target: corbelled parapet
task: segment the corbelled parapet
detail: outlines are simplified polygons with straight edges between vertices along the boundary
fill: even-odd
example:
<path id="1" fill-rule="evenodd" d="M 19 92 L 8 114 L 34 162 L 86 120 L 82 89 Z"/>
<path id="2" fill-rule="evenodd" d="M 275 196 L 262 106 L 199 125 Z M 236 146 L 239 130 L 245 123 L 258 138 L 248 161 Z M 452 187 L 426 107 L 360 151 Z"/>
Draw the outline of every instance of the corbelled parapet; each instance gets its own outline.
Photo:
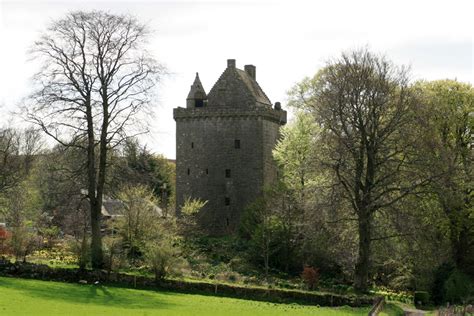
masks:
<path id="1" fill-rule="evenodd" d="M 239 108 L 184 108 L 178 107 L 173 110 L 173 116 L 175 120 L 186 119 L 200 119 L 221 117 L 230 118 L 234 117 L 239 119 L 247 117 L 250 118 L 263 118 L 282 125 L 286 124 L 287 120 L 287 112 L 283 110 L 279 110 L 263 107 L 257 107 L 248 109 L 244 108 L 243 109 Z"/>

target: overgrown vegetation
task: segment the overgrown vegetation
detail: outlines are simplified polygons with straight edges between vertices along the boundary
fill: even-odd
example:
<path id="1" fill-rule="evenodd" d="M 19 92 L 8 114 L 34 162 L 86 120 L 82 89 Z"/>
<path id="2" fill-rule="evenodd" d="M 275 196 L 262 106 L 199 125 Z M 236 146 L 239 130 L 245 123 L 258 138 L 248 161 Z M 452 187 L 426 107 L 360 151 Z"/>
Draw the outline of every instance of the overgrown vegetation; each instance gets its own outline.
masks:
<path id="1" fill-rule="evenodd" d="M 196 220 L 207 201 L 189 197 L 183 205 L 175 206 L 175 165 L 165 158 L 152 153 L 135 138 L 124 134 L 130 119 L 150 102 L 150 92 L 162 71 L 153 61 L 133 55 L 123 61 L 119 43 L 136 52 L 141 38 L 148 33 L 136 19 L 95 12 L 89 13 L 77 12 L 57 21 L 36 46 L 37 52 L 49 61 L 38 91 L 33 95 L 37 112 L 28 114 L 41 130 L 58 141 L 54 148 L 44 145 L 39 129 L 0 128 L 0 220 L 2 224 L 1 254 L 13 257 L 18 261 L 30 260 L 56 266 L 68 266 L 153 275 L 157 282 L 178 277 L 225 283 L 250 284 L 258 286 L 350 293 L 368 292 L 385 296 L 388 300 L 422 305 L 466 304 L 474 301 L 474 220 L 472 171 L 474 116 L 474 89 L 472 85 L 451 80 L 411 82 L 408 69 L 365 49 L 345 53 L 329 62 L 312 77 L 303 79 L 289 91 L 289 102 L 296 116 L 283 130 L 273 153 L 280 178 L 243 212 L 239 230 L 228 236 L 210 238 Z M 113 38 L 114 59 L 106 54 L 85 53 L 86 49 L 96 51 L 87 40 L 102 46 L 104 38 L 97 36 L 98 28 L 106 28 Z M 115 60 L 142 79 L 123 92 L 124 99 L 114 99 L 125 87 L 119 84 L 124 75 L 109 61 Z M 124 39 L 113 25 L 132 32 L 137 45 Z M 98 120 L 109 108 L 108 117 L 119 121 Z M 49 60 L 49 50 L 53 49 L 58 59 Z M 73 64 L 73 69 L 57 75 L 57 69 L 68 69 Z M 71 30 L 86 32 L 80 39 Z M 96 70 L 102 67 L 109 70 L 108 75 Z"/>

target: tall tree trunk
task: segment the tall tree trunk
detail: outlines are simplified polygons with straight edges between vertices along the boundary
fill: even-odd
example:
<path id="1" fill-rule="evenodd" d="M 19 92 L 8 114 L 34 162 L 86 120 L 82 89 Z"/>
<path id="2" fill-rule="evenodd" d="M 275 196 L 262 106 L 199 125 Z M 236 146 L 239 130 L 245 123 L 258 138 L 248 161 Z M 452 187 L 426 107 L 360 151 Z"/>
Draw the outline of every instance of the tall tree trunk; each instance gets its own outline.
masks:
<path id="1" fill-rule="evenodd" d="M 371 223 L 370 212 L 366 209 L 362 209 L 359 215 L 358 225 L 359 239 L 359 251 L 358 260 L 355 267 L 355 272 L 354 287 L 357 291 L 362 292 L 366 292 L 368 289 L 368 279 L 369 275 L 370 255 L 371 233 Z"/>
<path id="2" fill-rule="evenodd" d="M 101 203 L 99 203 L 99 199 L 93 199 L 95 200 L 91 207 L 91 229 L 92 233 L 91 240 L 91 263 L 93 269 L 99 269 L 103 268 L 103 251 L 102 247 L 101 224 Z"/>
<path id="3" fill-rule="evenodd" d="M 103 267 L 103 258 L 101 228 L 101 219 L 102 197 L 98 195 L 99 191 L 96 183 L 95 146 L 94 126 L 92 110 L 90 101 L 90 97 L 86 105 L 86 110 L 88 134 L 87 159 L 88 183 L 88 193 L 91 216 L 91 264 L 93 269 L 99 269 Z"/>
<path id="4" fill-rule="evenodd" d="M 109 119 L 107 93 L 107 86 L 103 84 L 102 87 L 102 102 L 103 116 L 99 146 L 99 160 L 96 197 L 94 208 L 94 212 L 90 214 L 95 217 L 92 221 L 92 247 L 91 251 L 92 255 L 92 267 L 98 269 L 103 268 L 104 264 L 101 234 L 101 211 L 102 207 L 106 175 L 107 161 L 107 151 L 108 141 L 107 136 L 109 123 Z"/>

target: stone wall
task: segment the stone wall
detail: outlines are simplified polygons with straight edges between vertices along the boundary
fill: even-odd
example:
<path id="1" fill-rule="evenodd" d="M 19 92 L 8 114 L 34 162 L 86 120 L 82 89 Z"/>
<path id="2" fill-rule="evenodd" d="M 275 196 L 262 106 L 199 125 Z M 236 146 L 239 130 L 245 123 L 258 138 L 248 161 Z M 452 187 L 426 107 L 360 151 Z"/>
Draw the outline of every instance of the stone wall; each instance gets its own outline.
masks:
<path id="1" fill-rule="evenodd" d="M 200 222 L 211 234 L 224 234 L 234 232 L 238 227 L 243 210 L 261 194 L 264 186 L 269 184 L 276 179 L 276 170 L 272 156 L 272 150 L 278 138 L 280 122 L 286 119 L 286 112 L 274 110 L 270 108 L 242 109 L 229 109 L 225 110 L 212 108 L 188 109 L 179 108 L 173 111 L 177 126 L 176 141 L 177 145 L 176 170 L 177 213 L 187 197 L 196 198 L 208 201 L 200 215 Z M 235 148 L 235 141 L 239 141 L 239 148 Z"/>

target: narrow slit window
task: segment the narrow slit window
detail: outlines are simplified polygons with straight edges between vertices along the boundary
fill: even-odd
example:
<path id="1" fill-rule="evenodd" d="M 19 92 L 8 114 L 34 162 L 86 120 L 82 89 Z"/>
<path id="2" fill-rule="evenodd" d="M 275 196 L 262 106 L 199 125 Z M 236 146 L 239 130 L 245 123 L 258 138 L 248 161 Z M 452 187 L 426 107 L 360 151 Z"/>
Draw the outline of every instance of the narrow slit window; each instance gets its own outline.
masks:
<path id="1" fill-rule="evenodd" d="M 208 173 L 208 169 L 206 167 L 205 172 L 207 175 Z"/>
<path id="2" fill-rule="evenodd" d="M 229 197 L 225 197 L 225 204 L 226 206 L 230 205 L 230 198 Z"/>
<path id="3" fill-rule="evenodd" d="M 226 223 L 228 227 L 229 225 L 229 218 L 226 218 Z"/>
<path id="4" fill-rule="evenodd" d="M 187 171 L 187 174 L 190 175 L 190 169 L 188 167 Z"/>
<path id="5" fill-rule="evenodd" d="M 191 142 L 191 148 L 194 148 L 194 144 L 195 143 Z"/>
<path id="6" fill-rule="evenodd" d="M 231 170 L 229 169 L 225 169 L 225 177 L 227 178 L 231 178 Z"/>
<path id="7" fill-rule="evenodd" d="M 234 141 L 234 145 L 235 149 L 240 149 L 240 141 L 241 140 L 237 139 L 235 140 Z"/>

